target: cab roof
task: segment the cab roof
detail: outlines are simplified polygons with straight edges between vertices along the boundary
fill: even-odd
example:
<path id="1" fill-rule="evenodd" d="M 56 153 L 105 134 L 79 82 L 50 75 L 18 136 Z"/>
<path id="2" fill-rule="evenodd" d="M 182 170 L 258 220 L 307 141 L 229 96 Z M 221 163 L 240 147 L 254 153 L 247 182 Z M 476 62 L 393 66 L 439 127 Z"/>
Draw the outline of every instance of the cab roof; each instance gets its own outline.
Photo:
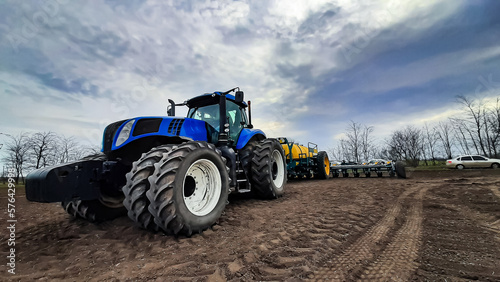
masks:
<path id="1" fill-rule="evenodd" d="M 186 105 L 190 108 L 195 108 L 209 105 L 218 104 L 220 99 L 221 94 L 220 93 L 222 92 L 215 92 L 213 93 L 207 93 L 190 99 L 185 102 Z M 226 94 L 226 100 L 229 100 L 235 103 L 241 107 L 246 108 L 248 104 L 244 101 L 239 103 L 235 101 L 235 96 L 230 94 Z"/>

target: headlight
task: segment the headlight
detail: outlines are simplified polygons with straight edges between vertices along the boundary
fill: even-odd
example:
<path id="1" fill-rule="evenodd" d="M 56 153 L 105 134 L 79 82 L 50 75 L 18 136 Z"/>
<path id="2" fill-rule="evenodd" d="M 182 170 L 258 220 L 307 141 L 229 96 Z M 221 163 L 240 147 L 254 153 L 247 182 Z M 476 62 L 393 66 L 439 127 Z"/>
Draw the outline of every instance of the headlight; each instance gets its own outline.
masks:
<path id="1" fill-rule="evenodd" d="M 121 130 L 116 140 L 115 146 L 119 146 L 125 142 L 130 136 L 131 130 L 135 120 L 131 120 L 127 122 Z"/>

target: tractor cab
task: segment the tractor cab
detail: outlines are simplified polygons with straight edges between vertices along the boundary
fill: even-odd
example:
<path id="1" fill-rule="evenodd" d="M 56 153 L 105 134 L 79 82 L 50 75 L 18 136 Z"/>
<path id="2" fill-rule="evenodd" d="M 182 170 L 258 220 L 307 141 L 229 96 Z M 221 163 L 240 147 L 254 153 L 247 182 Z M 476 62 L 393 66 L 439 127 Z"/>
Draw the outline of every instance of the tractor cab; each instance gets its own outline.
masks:
<path id="1" fill-rule="evenodd" d="M 234 96 L 227 93 L 236 89 L 236 88 L 223 93 L 219 92 L 209 93 L 198 96 L 186 101 L 182 104 L 176 104 L 171 100 L 169 100 L 170 104 L 168 111 L 169 116 L 175 115 L 175 106 L 185 105 L 189 108 L 187 118 L 204 121 L 207 123 L 207 130 L 212 138 L 208 141 L 215 144 L 226 141 L 229 146 L 236 146 L 240 134 L 244 128 L 252 128 L 246 113 L 247 103 L 243 101 L 243 92 L 238 90 Z"/>
<path id="2" fill-rule="evenodd" d="M 238 104 L 229 96 L 226 103 L 226 124 L 228 124 L 229 133 L 229 137 L 228 141 L 231 143 L 235 143 L 238 139 L 239 134 L 243 128 L 248 127 L 248 121 L 245 110 L 246 106 L 244 102 Z M 217 134 L 220 133 L 221 118 L 219 105 L 218 101 L 210 101 L 211 99 L 207 99 L 205 104 L 195 103 L 196 106 L 191 106 L 188 111 L 187 118 L 205 121 Z M 190 106 L 191 99 L 188 103 L 188 106 Z M 208 96 L 211 98 L 211 95 Z"/>

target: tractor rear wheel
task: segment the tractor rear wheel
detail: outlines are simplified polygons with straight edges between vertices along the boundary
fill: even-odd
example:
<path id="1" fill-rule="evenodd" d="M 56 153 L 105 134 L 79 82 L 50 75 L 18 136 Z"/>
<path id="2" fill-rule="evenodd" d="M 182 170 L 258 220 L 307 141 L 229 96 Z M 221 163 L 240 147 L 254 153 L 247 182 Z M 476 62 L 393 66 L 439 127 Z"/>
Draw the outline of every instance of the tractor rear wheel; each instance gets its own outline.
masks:
<path id="1" fill-rule="evenodd" d="M 200 233 L 214 225 L 221 215 L 227 203 L 230 181 L 225 159 L 221 156 L 221 152 L 211 143 L 190 141 L 172 148 L 170 152 L 164 155 L 162 159 L 155 164 L 155 171 L 149 179 L 150 187 L 146 194 L 150 202 L 149 211 L 154 217 L 155 223 L 167 234 L 191 236 L 194 233 Z"/>
<path id="2" fill-rule="evenodd" d="M 172 149 L 172 145 L 163 145 L 152 149 L 148 152 L 143 154 L 137 161 L 133 162 L 131 171 L 126 174 L 127 181 L 123 189 L 125 197 L 123 204 L 128 210 L 128 215 L 140 228 L 158 231 L 158 227 L 154 222 L 154 218 L 148 209 L 150 202 L 146 195 L 146 193 L 150 188 L 148 177 L 152 175 L 155 169 L 154 164 L 161 160 L 164 153 L 168 153 Z"/>
<path id="3" fill-rule="evenodd" d="M 287 181 L 287 174 L 284 151 L 280 143 L 275 139 L 265 139 L 258 143 L 254 151 L 254 155 L 252 159 L 251 168 L 251 181 L 252 187 L 257 195 L 263 198 L 270 199 L 274 199 L 280 197 L 284 194 L 284 188 Z"/>
<path id="4" fill-rule="evenodd" d="M 253 154 L 255 147 L 258 143 L 257 141 L 251 141 L 247 143 L 248 144 L 238 152 L 240 161 L 243 168 L 245 172 L 249 175 L 251 170 L 249 169 L 253 155 Z"/>
<path id="5" fill-rule="evenodd" d="M 328 155 L 325 151 L 320 151 L 317 156 L 317 170 L 318 172 L 317 177 L 321 179 L 328 179 L 328 178 L 330 174 L 330 164 L 329 160 Z"/>

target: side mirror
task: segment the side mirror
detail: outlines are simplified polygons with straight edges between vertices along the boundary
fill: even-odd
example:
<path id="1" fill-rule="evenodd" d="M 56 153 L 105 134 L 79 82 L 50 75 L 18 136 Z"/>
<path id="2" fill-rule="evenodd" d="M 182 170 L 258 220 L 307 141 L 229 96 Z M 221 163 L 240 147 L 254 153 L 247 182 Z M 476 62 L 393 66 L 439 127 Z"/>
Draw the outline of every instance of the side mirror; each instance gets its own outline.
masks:
<path id="1" fill-rule="evenodd" d="M 174 101 L 170 99 L 168 99 L 168 100 L 170 104 L 167 108 L 167 115 L 170 116 L 175 116 L 175 106 L 176 106 Z"/>
<path id="2" fill-rule="evenodd" d="M 238 103 L 240 103 L 244 101 L 244 92 L 242 91 L 236 91 L 235 96 L 235 101 Z"/>

